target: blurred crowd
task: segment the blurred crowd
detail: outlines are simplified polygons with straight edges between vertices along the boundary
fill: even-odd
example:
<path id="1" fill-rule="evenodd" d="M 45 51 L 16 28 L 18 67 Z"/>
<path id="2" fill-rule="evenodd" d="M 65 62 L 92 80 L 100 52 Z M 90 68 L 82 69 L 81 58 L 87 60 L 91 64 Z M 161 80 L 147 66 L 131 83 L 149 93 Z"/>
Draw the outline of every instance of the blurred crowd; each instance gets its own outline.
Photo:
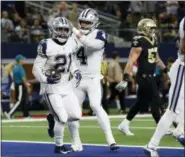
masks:
<path id="1" fill-rule="evenodd" d="M 126 1 L 123 2 L 119 1 L 115 2 L 107 1 L 88 1 L 66 2 L 62 1 L 60 2 L 56 2 L 50 1 L 51 5 L 54 7 L 50 9 L 47 15 L 38 13 L 33 7 L 26 7 L 25 2 L 15 1 L 4 2 L 6 1 L 0 3 L 2 3 L 1 19 L 2 37 L 2 42 L 37 42 L 48 35 L 48 28 L 53 18 L 60 16 L 64 16 L 71 20 L 76 27 L 79 5 L 84 8 L 90 7 L 102 12 L 104 14 L 114 15 L 121 21 L 120 30 L 119 36 L 126 40 L 130 41 L 135 31 L 138 21 L 143 17 L 150 17 L 156 21 L 160 29 L 160 35 L 163 39 L 164 42 L 172 42 L 177 35 L 177 30 L 178 24 L 180 20 L 185 14 L 185 2 L 183 1 Z"/>

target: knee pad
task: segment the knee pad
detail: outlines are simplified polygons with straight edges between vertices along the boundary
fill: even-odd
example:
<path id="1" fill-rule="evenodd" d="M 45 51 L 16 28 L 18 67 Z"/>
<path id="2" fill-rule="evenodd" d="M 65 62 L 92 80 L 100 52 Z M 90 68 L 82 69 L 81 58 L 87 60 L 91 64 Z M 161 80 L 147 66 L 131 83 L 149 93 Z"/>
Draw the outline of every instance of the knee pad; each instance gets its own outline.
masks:
<path id="1" fill-rule="evenodd" d="M 55 120 L 60 123 L 63 124 L 65 124 L 67 121 L 67 117 L 62 116 L 64 117 L 60 116 L 57 116 L 59 117 L 54 116 Z"/>

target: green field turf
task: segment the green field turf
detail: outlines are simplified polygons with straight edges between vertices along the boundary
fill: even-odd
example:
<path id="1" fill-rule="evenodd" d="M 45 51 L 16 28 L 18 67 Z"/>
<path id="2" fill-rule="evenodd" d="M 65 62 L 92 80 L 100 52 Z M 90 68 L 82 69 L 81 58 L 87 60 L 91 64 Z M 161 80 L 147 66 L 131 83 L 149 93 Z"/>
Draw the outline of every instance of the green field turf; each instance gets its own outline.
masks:
<path id="1" fill-rule="evenodd" d="M 6 123 L 2 123 L 2 140 L 14 140 L 35 141 L 46 141 L 51 142 L 54 140 L 47 136 L 47 125 L 46 121 L 42 122 L 26 122 Z M 117 130 L 117 126 L 118 126 L 122 119 L 111 119 L 111 125 L 113 132 L 113 133 L 118 144 L 123 145 L 145 145 L 150 139 L 155 130 L 156 125 L 153 119 L 151 118 L 135 118 L 131 124 L 131 129 L 135 135 L 136 136 L 126 136 L 122 133 Z M 81 128 L 80 129 L 81 140 L 85 143 L 102 144 L 106 144 L 105 138 L 103 132 L 100 128 L 99 125 L 96 120 L 82 120 L 80 123 Z M 167 136 L 162 139 L 160 146 L 181 147 L 181 145 L 171 136 Z M 70 142 L 70 138 L 69 133 L 67 128 L 65 131 L 64 141 L 69 143 Z"/>

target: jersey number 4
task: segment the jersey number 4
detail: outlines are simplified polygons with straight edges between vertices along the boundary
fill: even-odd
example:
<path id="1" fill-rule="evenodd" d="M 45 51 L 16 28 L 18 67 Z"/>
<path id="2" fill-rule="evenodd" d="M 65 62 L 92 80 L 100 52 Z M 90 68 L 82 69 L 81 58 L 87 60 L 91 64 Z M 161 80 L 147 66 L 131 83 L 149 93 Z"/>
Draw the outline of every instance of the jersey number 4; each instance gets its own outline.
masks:
<path id="1" fill-rule="evenodd" d="M 87 56 L 85 55 L 85 51 L 84 47 L 80 47 L 76 54 L 77 56 L 78 61 L 79 60 L 81 65 L 87 65 Z"/>

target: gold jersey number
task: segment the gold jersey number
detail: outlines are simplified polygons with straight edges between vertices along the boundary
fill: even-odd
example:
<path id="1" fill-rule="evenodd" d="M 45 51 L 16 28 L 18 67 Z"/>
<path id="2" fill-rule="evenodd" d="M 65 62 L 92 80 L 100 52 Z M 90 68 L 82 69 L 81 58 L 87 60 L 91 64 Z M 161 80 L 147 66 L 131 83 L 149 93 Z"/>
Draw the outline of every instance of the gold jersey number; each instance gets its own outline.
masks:
<path id="1" fill-rule="evenodd" d="M 148 62 L 151 63 L 155 63 L 156 59 L 157 47 L 153 48 L 148 49 Z"/>

